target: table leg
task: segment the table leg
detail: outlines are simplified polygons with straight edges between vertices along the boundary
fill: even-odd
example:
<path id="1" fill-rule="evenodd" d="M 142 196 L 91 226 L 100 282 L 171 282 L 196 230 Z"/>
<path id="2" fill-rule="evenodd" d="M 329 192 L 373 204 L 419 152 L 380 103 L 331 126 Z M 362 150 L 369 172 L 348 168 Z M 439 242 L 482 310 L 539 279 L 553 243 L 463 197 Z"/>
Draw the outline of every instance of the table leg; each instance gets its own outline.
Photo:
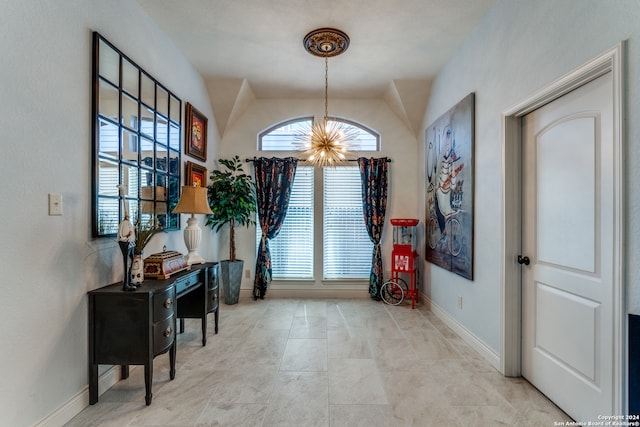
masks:
<path id="1" fill-rule="evenodd" d="M 98 402 L 98 365 L 90 362 L 89 367 L 89 386 L 90 400 L 90 404 L 93 405 Z"/>
<path id="2" fill-rule="evenodd" d="M 175 377 L 175 373 L 176 351 L 176 343 L 174 339 L 174 342 L 171 347 L 169 351 L 170 363 L 170 378 L 172 381 Z"/>
<path id="3" fill-rule="evenodd" d="M 127 379 L 129 376 L 129 365 L 121 365 L 121 380 Z"/>
<path id="4" fill-rule="evenodd" d="M 150 405 L 152 400 L 152 392 L 153 366 L 153 358 L 145 364 L 145 389 L 146 393 L 145 398 L 146 405 Z"/>
<path id="5" fill-rule="evenodd" d="M 206 346 L 206 341 L 207 323 L 207 319 L 206 306 L 205 308 L 205 312 L 202 319 L 202 345 L 205 346 Z"/>

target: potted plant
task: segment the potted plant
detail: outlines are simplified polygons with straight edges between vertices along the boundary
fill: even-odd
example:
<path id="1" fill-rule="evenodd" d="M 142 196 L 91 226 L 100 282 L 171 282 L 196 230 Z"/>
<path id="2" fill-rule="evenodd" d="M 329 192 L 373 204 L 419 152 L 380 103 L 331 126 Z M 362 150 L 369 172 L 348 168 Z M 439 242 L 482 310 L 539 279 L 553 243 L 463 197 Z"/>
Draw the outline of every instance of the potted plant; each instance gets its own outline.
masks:
<path id="1" fill-rule="evenodd" d="M 218 159 L 219 163 L 224 166 L 224 170 L 215 170 L 211 173 L 208 188 L 209 203 L 213 214 L 208 216 L 207 223 L 214 231 L 218 232 L 223 225 L 229 224 L 229 259 L 220 262 L 220 272 L 223 288 L 225 304 L 236 304 L 238 301 L 242 276 L 244 261 L 236 259 L 235 232 L 235 226 L 249 226 L 255 224 L 256 201 L 255 196 L 255 185 L 250 176 L 244 172 L 241 159 L 237 155 L 231 159 Z"/>

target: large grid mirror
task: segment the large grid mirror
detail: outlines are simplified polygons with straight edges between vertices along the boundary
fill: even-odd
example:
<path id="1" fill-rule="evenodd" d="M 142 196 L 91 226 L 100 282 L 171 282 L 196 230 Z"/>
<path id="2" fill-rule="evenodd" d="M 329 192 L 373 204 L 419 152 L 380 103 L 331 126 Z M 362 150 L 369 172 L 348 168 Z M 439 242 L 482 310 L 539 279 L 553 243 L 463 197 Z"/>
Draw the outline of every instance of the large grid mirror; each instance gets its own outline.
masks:
<path id="1" fill-rule="evenodd" d="M 179 214 L 171 214 L 172 209 L 179 200 L 181 176 L 181 100 L 152 77 L 98 33 L 94 31 L 93 41 L 93 237 L 115 236 L 124 214 L 118 186 L 124 185 L 129 215 L 132 221 L 140 219 L 143 224 L 156 220 L 165 230 L 180 229 Z"/>

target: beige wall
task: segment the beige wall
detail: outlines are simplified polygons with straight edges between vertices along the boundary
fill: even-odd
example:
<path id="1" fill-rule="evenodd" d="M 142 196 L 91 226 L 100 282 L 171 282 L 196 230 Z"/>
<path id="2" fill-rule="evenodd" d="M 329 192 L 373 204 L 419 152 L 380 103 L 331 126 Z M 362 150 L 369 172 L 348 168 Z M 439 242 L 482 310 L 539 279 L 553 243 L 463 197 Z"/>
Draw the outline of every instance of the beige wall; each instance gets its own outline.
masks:
<path id="1" fill-rule="evenodd" d="M 418 213 L 417 206 L 416 167 L 416 153 L 417 142 L 413 134 L 383 101 L 370 99 L 366 100 L 356 100 L 330 99 L 329 114 L 354 120 L 373 128 L 381 134 L 382 153 L 358 153 L 362 155 L 378 157 L 386 156 L 392 159 L 390 166 L 390 180 L 388 196 L 387 218 L 398 217 L 415 217 Z M 257 151 L 257 134 L 274 124 L 290 118 L 314 115 L 318 118 L 323 118 L 323 99 L 306 100 L 292 99 L 267 100 L 259 99 L 250 105 L 246 112 L 226 130 L 221 142 L 220 153 L 221 158 L 229 158 L 237 154 L 243 159 L 258 156 L 289 156 L 293 153 L 263 153 Z M 243 278 L 242 289 L 252 289 L 256 255 L 255 228 L 238 230 L 236 244 L 239 258 L 245 260 L 245 269 L 251 269 L 251 279 Z M 312 288 L 317 291 L 327 287 L 317 278 L 314 284 L 303 284 L 292 282 L 271 284 L 273 289 L 307 289 Z M 391 228 L 387 223 L 383 240 L 383 254 L 390 254 L 392 241 Z M 221 230 L 220 253 L 223 258 L 228 252 L 228 237 L 227 230 Z M 365 297 L 367 286 L 342 285 L 333 289 L 334 293 L 346 289 L 363 289 Z M 321 253 L 323 247 L 315 246 L 316 254 Z M 385 270 L 389 269 L 389 260 L 386 259 Z M 246 171 L 252 171 L 251 165 L 247 164 Z"/>
<path id="2" fill-rule="evenodd" d="M 87 291 L 122 279 L 122 258 L 116 243 L 109 239 L 91 239 L 91 30 L 98 31 L 184 101 L 191 102 L 210 118 L 209 158 L 214 158 L 218 143 L 215 122 L 202 79 L 191 65 L 133 0 L 28 0 L 3 2 L 0 20 L 1 84 L 0 124 L 3 152 L 0 158 L 0 198 L 2 202 L 4 231 L 0 251 L 4 302 L 0 316 L 4 325 L 0 358 L 3 374 L 0 390 L 0 426 L 28 426 L 45 419 L 47 425 L 56 425 L 67 416 L 88 403 L 87 332 Z M 163 244 L 186 253 L 181 231 L 155 236 L 147 250 L 160 251 Z M 63 216 L 48 216 L 48 193 L 62 193 L 64 210 Z M 206 234 L 200 253 L 210 259 L 217 259 L 216 238 Z"/>
<path id="3" fill-rule="evenodd" d="M 425 262 L 425 271 L 431 299 L 454 320 L 498 354 L 501 349 L 500 332 L 501 240 L 502 208 L 501 204 L 502 170 L 502 114 L 544 87 L 622 41 L 627 40 L 626 93 L 627 103 L 625 156 L 627 160 L 627 225 L 628 235 L 626 259 L 628 263 L 625 282 L 630 312 L 640 313 L 640 266 L 635 260 L 640 256 L 640 244 L 635 237 L 640 226 L 640 190 L 639 169 L 633 166 L 640 157 L 640 125 L 636 119 L 640 112 L 640 25 L 640 3 L 635 0 L 499 0 L 476 29 L 455 53 L 433 82 L 423 129 L 470 92 L 475 92 L 476 105 L 475 192 L 475 279 L 471 282 Z M 424 139 L 421 139 L 418 153 L 424 160 Z M 464 302 L 462 311 L 457 305 L 458 296 L 462 296 Z M 424 165 L 417 178 L 424 183 Z M 424 206 L 423 196 L 420 205 Z"/>

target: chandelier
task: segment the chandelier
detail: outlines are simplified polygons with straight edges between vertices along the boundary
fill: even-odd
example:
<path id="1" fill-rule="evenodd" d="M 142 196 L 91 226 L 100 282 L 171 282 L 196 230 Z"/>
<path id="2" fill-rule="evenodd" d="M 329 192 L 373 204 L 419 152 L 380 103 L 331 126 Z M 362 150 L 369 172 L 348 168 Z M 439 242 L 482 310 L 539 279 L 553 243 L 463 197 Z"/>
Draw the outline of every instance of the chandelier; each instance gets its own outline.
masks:
<path id="1" fill-rule="evenodd" d="M 311 127 L 305 132 L 296 136 L 296 144 L 301 151 L 304 159 L 316 167 L 333 166 L 347 160 L 349 146 L 358 136 L 358 130 L 344 125 L 341 121 L 328 119 L 328 58 L 341 54 L 348 48 L 350 41 L 346 33 L 336 29 L 328 28 L 322 28 L 309 32 L 304 39 L 304 47 L 311 55 L 323 57 L 325 61 L 324 112 L 323 122 L 314 121 Z"/>

